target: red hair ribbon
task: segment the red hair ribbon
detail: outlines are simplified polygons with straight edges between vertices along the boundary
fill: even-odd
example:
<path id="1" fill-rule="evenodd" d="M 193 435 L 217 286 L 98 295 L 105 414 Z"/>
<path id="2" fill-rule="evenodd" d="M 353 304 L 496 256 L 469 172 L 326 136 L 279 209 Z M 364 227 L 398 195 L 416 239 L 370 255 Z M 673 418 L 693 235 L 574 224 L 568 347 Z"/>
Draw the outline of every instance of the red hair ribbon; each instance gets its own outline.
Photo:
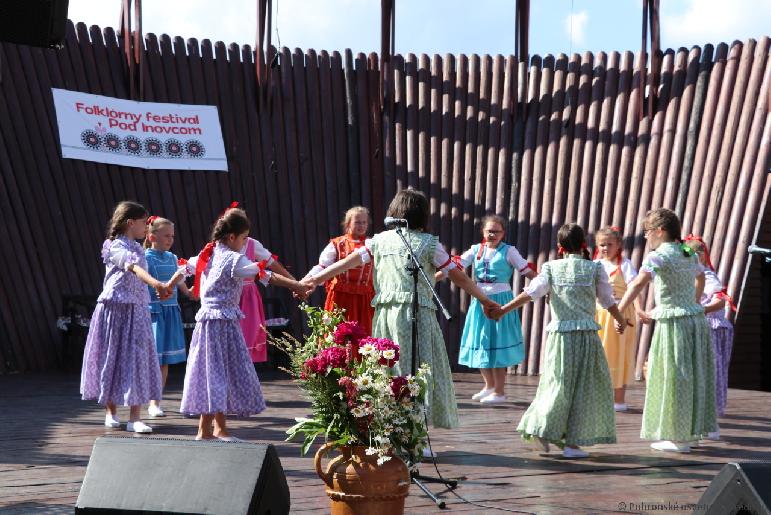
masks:
<path id="1" fill-rule="evenodd" d="M 727 293 L 727 288 L 723 288 L 723 290 L 715 295 L 717 297 L 725 301 L 729 305 L 731 310 L 735 312 L 737 311 L 737 307 L 733 301 L 732 297 Z"/>
<path id="2" fill-rule="evenodd" d="M 621 233 L 622 231 L 622 229 L 618 226 L 611 226 L 610 229 L 615 232 Z"/>
<path id="3" fill-rule="evenodd" d="M 195 296 L 199 297 L 200 289 L 201 275 L 206 269 L 213 253 L 215 246 L 215 242 L 208 242 L 198 255 L 198 260 L 196 264 L 194 284 L 192 291 Z"/>
<path id="4" fill-rule="evenodd" d="M 701 236 L 690 234 L 683 240 L 686 242 L 691 241 L 695 241 L 700 242 L 704 249 L 704 256 L 705 262 L 708 268 L 713 271 L 715 270 L 711 262 L 709 249 L 707 245 L 704 241 Z"/>
<path id="5" fill-rule="evenodd" d="M 178 258 L 178 263 L 177 261 L 178 266 L 185 266 L 189 263 L 188 262 L 186 259 L 182 258 Z"/>
<path id="6" fill-rule="evenodd" d="M 566 252 L 564 248 L 559 243 L 557 246 L 557 250 L 558 254 L 565 254 Z"/>
<path id="7" fill-rule="evenodd" d="M 588 248 L 588 246 L 585 241 L 584 243 L 581 244 L 581 249 L 584 250 Z"/>
<path id="8" fill-rule="evenodd" d="M 146 223 L 148 226 L 152 224 L 155 220 L 159 218 L 158 216 L 154 215 L 148 217 Z"/>
<path id="9" fill-rule="evenodd" d="M 229 209 L 237 208 L 239 206 L 239 202 L 237 201 L 233 201 L 224 211 L 218 216 L 218 220 L 219 219 L 223 218 L 226 213 Z"/>

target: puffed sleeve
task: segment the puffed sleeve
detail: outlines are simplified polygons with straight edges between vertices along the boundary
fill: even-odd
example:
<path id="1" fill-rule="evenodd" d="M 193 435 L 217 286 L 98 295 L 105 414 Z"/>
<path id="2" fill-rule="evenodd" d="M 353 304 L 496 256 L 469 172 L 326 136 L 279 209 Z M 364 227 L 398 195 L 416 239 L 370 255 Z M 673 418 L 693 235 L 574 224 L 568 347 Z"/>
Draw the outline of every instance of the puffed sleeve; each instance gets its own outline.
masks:
<path id="1" fill-rule="evenodd" d="M 441 243 L 437 243 L 434 253 L 433 259 L 433 263 L 438 271 L 448 272 L 454 268 L 458 266 L 454 263 L 442 244 Z"/>
<path id="2" fill-rule="evenodd" d="M 540 273 L 530 281 L 528 285 L 523 288 L 523 291 L 533 299 L 536 299 L 544 296 L 550 292 L 550 285 L 549 281 L 550 269 L 549 264 L 548 262 L 543 265 Z"/>
<path id="3" fill-rule="evenodd" d="M 708 269 L 704 269 L 705 278 L 705 282 L 703 294 L 711 298 L 723 291 L 723 286 L 719 278 L 716 273 Z"/>
<path id="4" fill-rule="evenodd" d="M 109 247 L 108 258 L 109 262 L 121 269 L 127 271 L 131 266 L 141 262 L 141 256 L 127 247 L 123 241 L 117 239 L 112 241 Z"/>
<path id="5" fill-rule="evenodd" d="M 603 266 L 598 263 L 597 265 L 595 279 L 596 277 L 596 295 L 600 305 L 605 309 L 606 309 L 618 303 L 613 296 L 613 289 L 609 282 L 608 276 Z"/>
<path id="6" fill-rule="evenodd" d="M 475 256 L 474 245 L 467 250 L 460 256 L 460 262 L 464 269 L 471 265 L 473 263 Z"/>
<path id="7" fill-rule="evenodd" d="M 263 270 L 258 262 L 253 262 L 244 255 L 240 255 L 233 267 L 233 276 L 240 278 L 251 278 L 259 275 L 259 281 L 266 286 L 269 282 L 272 273 L 268 270 Z"/>
<path id="8" fill-rule="evenodd" d="M 640 269 L 640 271 L 649 273 L 651 276 L 655 277 L 657 271 L 663 264 L 663 260 L 660 255 L 653 251 L 646 256 Z"/>
<path id="9" fill-rule="evenodd" d="M 634 280 L 638 273 L 631 261 L 627 258 L 624 258 L 621 264 L 621 269 L 625 283 L 628 284 Z"/>
<path id="10" fill-rule="evenodd" d="M 529 268 L 528 262 L 523 258 L 516 247 L 512 245 L 508 247 L 507 256 L 507 262 L 521 274 L 525 274 Z"/>
<path id="11" fill-rule="evenodd" d="M 267 261 L 265 266 L 269 266 L 275 261 L 271 252 L 267 249 L 256 239 L 250 238 L 253 243 L 254 252 L 256 261 Z"/>
<path id="12" fill-rule="evenodd" d="M 310 270 L 307 275 L 310 276 L 314 276 L 318 274 L 325 268 L 333 264 L 337 261 L 337 251 L 335 247 L 332 243 L 328 243 L 326 247 L 322 251 L 319 258 L 319 263 Z"/>
<path id="13" fill-rule="evenodd" d="M 363 264 L 369 263 L 372 259 L 372 255 L 373 239 L 369 238 L 365 240 L 365 244 L 354 251 L 359 253 Z"/>

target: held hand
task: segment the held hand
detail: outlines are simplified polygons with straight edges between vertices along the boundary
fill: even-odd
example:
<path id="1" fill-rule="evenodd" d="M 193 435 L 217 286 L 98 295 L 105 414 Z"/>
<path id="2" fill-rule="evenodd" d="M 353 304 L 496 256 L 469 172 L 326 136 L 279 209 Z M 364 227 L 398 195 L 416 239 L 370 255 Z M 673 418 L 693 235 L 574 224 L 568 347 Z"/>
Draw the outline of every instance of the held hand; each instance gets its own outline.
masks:
<path id="1" fill-rule="evenodd" d="M 164 283 L 158 282 L 155 289 L 156 289 L 158 296 L 160 300 L 165 300 L 171 297 L 173 293 L 173 288 L 168 283 Z"/>
<path id="2" fill-rule="evenodd" d="M 646 324 L 648 324 L 652 322 L 652 320 L 650 312 L 642 311 L 638 311 L 637 314 L 639 319 L 641 323 Z"/>
<path id="3" fill-rule="evenodd" d="M 623 333 L 626 328 L 628 321 L 624 319 L 623 323 L 619 322 L 619 320 L 615 319 L 614 320 L 614 327 L 617 333 L 619 334 L 623 334 Z"/>

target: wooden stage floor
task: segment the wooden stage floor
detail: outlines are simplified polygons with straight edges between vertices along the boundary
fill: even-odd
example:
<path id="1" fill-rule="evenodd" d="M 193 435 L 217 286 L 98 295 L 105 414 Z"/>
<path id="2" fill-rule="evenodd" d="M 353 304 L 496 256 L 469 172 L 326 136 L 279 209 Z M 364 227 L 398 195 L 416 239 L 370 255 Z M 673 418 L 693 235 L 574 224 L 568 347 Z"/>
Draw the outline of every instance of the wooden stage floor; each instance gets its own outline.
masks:
<path id="1" fill-rule="evenodd" d="M 461 427 L 454 430 L 432 430 L 431 436 L 440 471 L 447 477 L 466 476 L 455 492 L 467 499 L 486 506 L 467 504 L 450 493 L 442 494 L 449 512 L 504 513 L 500 508 L 520 513 L 683 513 L 684 504 L 695 503 L 724 463 L 736 461 L 771 460 L 771 393 L 730 389 L 727 416 L 721 419 L 722 442 L 710 442 L 688 455 L 663 454 L 650 450 L 649 443 L 639 439 L 644 388 L 641 382 L 633 386 L 627 395 L 631 411 L 617 415 L 618 444 L 590 447 L 591 458 L 580 460 L 563 460 L 560 454 L 540 455 L 523 442 L 513 430 L 535 393 L 537 377 L 510 376 L 507 388 L 508 404 L 486 408 L 468 399 L 480 388 L 478 374 L 456 374 L 454 378 L 461 416 Z M 103 428 L 103 412 L 95 403 L 79 401 L 77 375 L 0 375 L 0 513 L 72 513 L 94 440 L 101 435 L 128 433 Z M 305 416 L 307 406 L 295 385 L 278 373 L 262 373 L 261 377 L 268 408 L 263 414 L 247 419 L 231 419 L 232 434 L 252 442 L 276 444 L 292 495 L 292 513 L 327 511 L 327 501 L 321 481 L 314 472 L 312 456 L 300 457 L 298 444 L 284 442 L 284 432 L 296 416 Z M 198 421 L 184 418 L 174 411 L 179 405 L 183 369 L 173 367 L 164 405 L 169 416 L 151 421 L 156 436 L 193 438 Z M 435 513 L 441 511 L 413 485 L 407 501 L 407 513 Z M 424 463 L 421 473 L 435 473 L 432 466 Z M 119 409 L 122 421 L 128 416 L 126 408 Z M 657 502 L 673 509 L 658 509 Z"/>

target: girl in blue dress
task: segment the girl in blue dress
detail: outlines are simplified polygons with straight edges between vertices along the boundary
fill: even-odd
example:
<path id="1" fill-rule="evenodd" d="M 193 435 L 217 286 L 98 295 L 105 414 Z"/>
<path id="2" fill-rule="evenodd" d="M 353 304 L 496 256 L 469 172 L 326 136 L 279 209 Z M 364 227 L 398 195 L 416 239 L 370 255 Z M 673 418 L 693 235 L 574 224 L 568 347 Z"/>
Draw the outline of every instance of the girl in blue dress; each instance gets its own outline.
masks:
<path id="1" fill-rule="evenodd" d="M 179 282 L 172 290 L 171 296 L 161 300 L 153 288 L 149 288 L 151 301 L 149 305 L 157 353 L 159 360 L 162 379 L 162 385 L 165 389 L 169 365 L 186 361 L 186 346 L 180 308 L 177 299 L 177 288 L 185 295 L 192 299 L 192 294 L 183 282 Z M 177 256 L 169 251 L 174 242 L 174 224 L 168 219 L 152 215 L 147 222 L 148 230 L 145 242 L 145 254 L 150 275 L 161 282 L 174 284 L 179 276 L 177 273 L 184 273 L 185 267 L 180 267 Z M 148 413 L 151 417 L 162 417 L 166 415 L 160 406 L 161 402 L 160 398 L 149 402 Z"/>
<path id="2" fill-rule="evenodd" d="M 483 404 L 498 404 L 506 401 L 504 389 L 506 380 L 507 368 L 521 363 L 526 358 L 518 311 L 512 311 L 496 322 L 486 317 L 479 301 L 473 297 L 467 313 L 460 346 L 459 363 L 468 367 L 479 369 L 484 381 L 484 388 L 472 396 L 472 400 L 478 400 Z M 513 299 L 511 283 L 513 274 L 517 272 L 530 279 L 537 276 L 515 247 L 503 242 L 506 221 L 498 215 L 488 215 L 482 219 L 482 242 L 471 247 L 460 258 L 462 269 L 472 265 L 473 276 L 480 289 L 494 302 L 504 305 Z"/>

